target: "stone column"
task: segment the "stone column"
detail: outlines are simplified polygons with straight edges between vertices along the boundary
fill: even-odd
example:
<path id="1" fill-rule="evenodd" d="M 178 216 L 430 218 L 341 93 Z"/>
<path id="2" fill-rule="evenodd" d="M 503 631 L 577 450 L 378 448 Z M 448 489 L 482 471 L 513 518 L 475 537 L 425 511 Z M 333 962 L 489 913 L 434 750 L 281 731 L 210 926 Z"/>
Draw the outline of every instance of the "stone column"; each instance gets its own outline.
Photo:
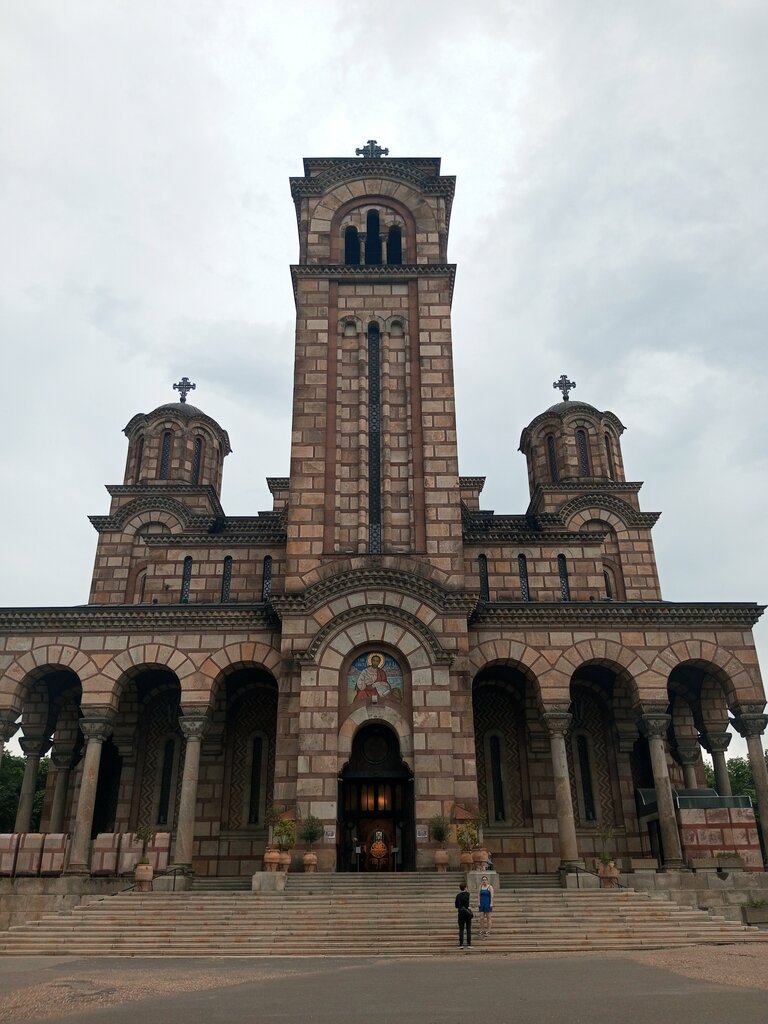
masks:
<path id="1" fill-rule="evenodd" d="M 561 862 L 564 865 L 579 861 L 576 833 L 565 740 L 565 735 L 571 724 L 572 716 L 569 712 L 544 712 L 543 719 L 549 733 L 555 792 Z"/>
<path id="2" fill-rule="evenodd" d="M 104 741 L 111 735 L 113 726 L 110 718 L 82 718 L 79 724 L 86 741 L 83 762 L 82 775 L 76 813 L 76 817 L 67 872 L 71 874 L 89 874 L 89 866 L 91 835 L 102 748 Z"/>
<path id="3" fill-rule="evenodd" d="M 694 789 L 698 788 L 695 767 L 699 759 L 699 745 L 696 741 L 689 743 L 678 743 L 677 750 L 677 757 L 683 769 L 684 779 L 684 785 L 686 789 Z"/>
<path id="4" fill-rule="evenodd" d="M 196 815 L 197 793 L 202 738 L 210 722 L 204 714 L 186 714 L 179 718 L 180 728 L 186 739 L 185 751 L 173 863 L 175 867 L 191 869 Z"/>
<path id="5" fill-rule="evenodd" d="M 15 712 L 9 711 L 0 712 L 0 763 L 4 752 L 4 746 L 12 737 L 19 727 L 17 720 L 18 716 Z"/>
<path id="6" fill-rule="evenodd" d="M 53 833 L 62 833 L 72 764 L 72 754 L 55 752 L 51 756 L 51 762 L 56 770 L 53 797 L 50 815 L 48 832 Z"/>
<path id="7" fill-rule="evenodd" d="M 720 796 L 729 796 L 733 793 L 727 769 L 725 754 L 731 740 L 731 735 L 727 732 L 713 732 L 707 731 L 705 739 L 705 746 L 712 756 L 715 779 L 715 788 Z"/>
<path id="8" fill-rule="evenodd" d="M 683 866 L 682 850 L 675 812 L 672 790 L 669 776 L 665 741 L 672 716 L 662 712 L 650 712 L 642 715 L 640 721 L 641 729 L 648 738 L 654 781 L 665 867 L 678 868 Z"/>
<path id="9" fill-rule="evenodd" d="M 748 751 L 748 757 L 752 771 L 759 815 L 759 825 L 765 848 L 768 849 L 768 772 L 765 761 L 765 753 L 760 739 L 768 723 L 768 716 L 762 712 L 762 705 L 747 705 L 737 709 L 733 723 L 735 728 L 746 740 Z"/>
<path id="10" fill-rule="evenodd" d="M 26 761 L 15 822 L 14 833 L 26 832 L 30 830 L 37 780 L 39 765 L 43 750 L 43 738 L 39 737 L 21 737 L 20 746 L 26 757 Z"/>

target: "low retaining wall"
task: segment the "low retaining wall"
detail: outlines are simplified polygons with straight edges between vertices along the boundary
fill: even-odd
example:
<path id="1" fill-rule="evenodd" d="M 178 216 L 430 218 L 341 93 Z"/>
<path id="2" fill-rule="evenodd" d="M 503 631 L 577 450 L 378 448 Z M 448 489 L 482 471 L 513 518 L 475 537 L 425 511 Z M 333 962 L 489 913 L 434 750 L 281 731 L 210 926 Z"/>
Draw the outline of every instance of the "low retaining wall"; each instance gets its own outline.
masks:
<path id="1" fill-rule="evenodd" d="M 6 930 L 12 925 L 38 920 L 47 914 L 68 910 L 99 897 L 111 895 L 125 888 L 130 882 L 120 878 L 108 878 L 102 879 L 74 876 L 55 878 L 0 878 L 0 931 Z"/>

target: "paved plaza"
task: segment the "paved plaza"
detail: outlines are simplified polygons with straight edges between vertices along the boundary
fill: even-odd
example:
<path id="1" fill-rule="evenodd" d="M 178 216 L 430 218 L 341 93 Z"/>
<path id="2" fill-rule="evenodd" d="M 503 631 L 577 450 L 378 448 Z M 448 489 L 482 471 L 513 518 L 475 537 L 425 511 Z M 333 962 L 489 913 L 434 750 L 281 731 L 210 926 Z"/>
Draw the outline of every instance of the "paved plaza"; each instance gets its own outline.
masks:
<path id="1" fill-rule="evenodd" d="M 218 959 L 6 958 L 0 961 L 0 1020 L 5 1024 L 27 1021 L 74 1024 L 103 1021 L 150 1024 L 255 1022 L 361 1024 L 465 1024 L 469 1021 L 588 1024 L 612 1024 L 626 1020 L 638 1024 L 697 1024 L 737 1020 L 742 1024 L 763 1024 L 768 1014 L 768 948 L 727 946 L 629 954 L 491 956 L 476 948 L 451 957 L 397 958 Z"/>

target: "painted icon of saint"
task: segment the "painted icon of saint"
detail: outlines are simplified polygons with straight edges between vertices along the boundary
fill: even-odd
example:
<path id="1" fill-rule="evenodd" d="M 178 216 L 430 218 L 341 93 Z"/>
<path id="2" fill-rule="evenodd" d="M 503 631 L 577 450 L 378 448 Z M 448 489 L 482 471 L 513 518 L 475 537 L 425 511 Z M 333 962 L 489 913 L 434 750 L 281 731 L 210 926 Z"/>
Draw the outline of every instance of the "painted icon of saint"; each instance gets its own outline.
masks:
<path id="1" fill-rule="evenodd" d="M 383 666 L 383 657 L 379 654 L 373 653 L 368 656 L 366 667 L 361 670 L 355 683 L 355 700 L 365 700 L 373 697 L 384 698 L 392 695 L 392 689 Z"/>

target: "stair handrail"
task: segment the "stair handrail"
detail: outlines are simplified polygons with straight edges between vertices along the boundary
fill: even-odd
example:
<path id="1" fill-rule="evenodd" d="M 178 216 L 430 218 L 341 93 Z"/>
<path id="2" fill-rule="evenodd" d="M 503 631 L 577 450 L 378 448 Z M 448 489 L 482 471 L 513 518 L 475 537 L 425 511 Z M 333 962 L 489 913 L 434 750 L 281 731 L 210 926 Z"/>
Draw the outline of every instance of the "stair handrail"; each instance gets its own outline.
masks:
<path id="1" fill-rule="evenodd" d="M 597 871 L 572 863 L 568 865 L 567 873 L 582 873 L 589 874 L 600 879 L 602 878 Z M 625 885 L 620 881 L 617 875 L 614 880 L 616 886 L 612 886 L 609 888 L 629 889 L 632 887 Z"/>
<path id="2" fill-rule="evenodd" d="M 181 867 L 173 866 L 158 871 L 154 874 L 154 878 L 170 875 L 173 875 L 173 886 L 172 891 L 175 892 L 176 878 L 177 874 L 183 874 L 187 873 L 185 868 Z M 96 902 L 101 902 L 107 899 L 130 892 L 136 888 L 137 883 L 135 882 L 113 893 L 109 893 L 98 897 L 90 901 L 85 905 L 91 905 Z"/>

